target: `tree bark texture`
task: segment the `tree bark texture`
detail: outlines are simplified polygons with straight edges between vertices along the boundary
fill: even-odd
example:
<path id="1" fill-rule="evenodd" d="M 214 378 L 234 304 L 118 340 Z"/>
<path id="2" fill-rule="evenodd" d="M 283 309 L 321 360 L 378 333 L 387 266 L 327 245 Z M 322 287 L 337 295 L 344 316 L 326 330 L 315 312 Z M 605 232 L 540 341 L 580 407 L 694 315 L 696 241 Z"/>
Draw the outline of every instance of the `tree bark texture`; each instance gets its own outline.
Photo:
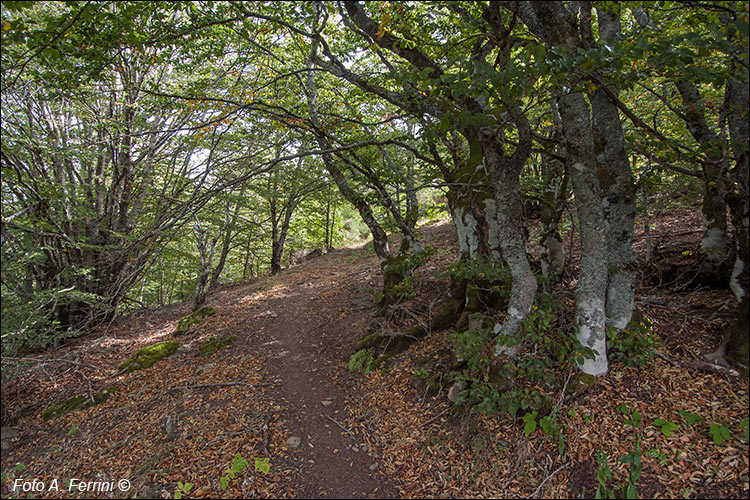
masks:
<path id="1" fill-rule="evenodd" d="M 730 287 L 739 302 L 750 293 L 750 252 L 749 248 L 750 230 L 750 193 L 749 189 L 750 155 L 748 151 L 749 138 L 748 107 L 750 99 L 748 86 L 747 82 L 730 79 L 725 90 L 725 98 L 731 149 L 734 156 L 735 163 L 730 173 L 732 181 L 732 188 L 727 197 L 729 203 L 734 229 L 734 239 L 736 247 L 736 257 L 730 280 Z"/>
<path id="2" fill-rule="evenodd" d="M 583 346 L 593 349 L 597 352 L 595 359 L 586 359 L 580 368 L 585 373 L 597 376 L 605 375 L 608 370 L 606 347 L 606 326 L 605 301 L 607 286 L 607 247 L 604 212 L 601 201 L 602 197 L 596 170 L 589 108 L 583 96 L 579 91 L 559 97 L 559 104 L 563 127 L 563 135 L 566 149 L 570 157 L 569 169 L 575 196 L 575 201 L 581 229 L 581 261 L 578 285 L 576 292 L 576 311 L 575 322 L 578 329 L 577 337 Z"/>
<path id="3" fill-rule="evenodd" d="M 691 82 L 679 79 L 675 84 L 681 96 L 685 110 L 685 119 L 688 130 L 701 147 L 706 158 L 702 165 L 703 177 L 703 193 L 704 197 L 702 206 L 703 220 L 703 230 L 701 249 L 705 261 L 714 265 L 709 272 L 717 270 L 718 266 L 728 255 L 727 213 L 726 198 L 728 190 L 727 181 L 729 170 L 726 142 L 715 132 L 709 126 L 702 110 L 703 103 L 697 87 Z"/>
<path id="4" fill-rule="evenodd" d="M 510 271 L 512 280 L 510 297 L 504 320 L 495 326 L 494 333 L 499 335 L 495 350 L 497 354 L 517 355 L 518 347 L 509 348 L 503 345 L 504 337 L 516 335 L 521 323 L 532 308 L 537 287 L 536 278 L 531 269 L 526 252 L 526 241 L 523 224 L 523 212 L 521 202 L 519 181 L 521 172 L 531 153 L 531 132 L 528 121 L 520 109 L 514 106 L 509 106 L 509 113 L 517 127 L 519 138 L 516 150 L 511 154 L 505 153 L 498 131 L 487 128 L 480 130 L 480 140 L 485 163 L 492 177 L 494 199 L 485 201 L 485 212 L 488 216 L 488 223 L 495 225 L 490 234 L 494 234 L 504 260 Z"/>
<path id="5" fill-rule="evenodd" d="M 634 304 L 636 258 L 632 248 L 635 214 L 635 192 L 632 173 L 624 145 L 624 136 L 618 109 L 602 89 L 598 88 L 590 95 L 594 135 L 594 150 L 603 198 L 606 227 L 608 269 L 607 314 L 608 325 L 620 330 L 625 329 L 630 321 Z M 597 9 L 600 39 L 608 43 L 617 43 L 620 39 L 620 25 L 619 14 L 602 6 Z M 618 92 L 615 87 L 610 90 L 617 96 Z"/>

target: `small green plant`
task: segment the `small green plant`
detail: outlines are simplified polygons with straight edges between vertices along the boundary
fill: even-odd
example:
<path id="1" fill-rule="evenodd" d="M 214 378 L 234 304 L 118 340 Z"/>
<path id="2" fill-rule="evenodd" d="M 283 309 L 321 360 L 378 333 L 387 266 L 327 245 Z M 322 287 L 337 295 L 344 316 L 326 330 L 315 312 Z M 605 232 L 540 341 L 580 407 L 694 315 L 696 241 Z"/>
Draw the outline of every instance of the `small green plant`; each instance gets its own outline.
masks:
<path id="1" fill-rule="evenodd" d="M 536 418 L 538 413 L 537 411 L 533 411 L 524 415 L 522 419 L 524 422 L 524 433 L 527 437 L 536 430 L 537 426 Z"/>
<path id="2" fill-rule="evenodd" d="M 741 432 L 744 428 L 744 438 L 746 441 L 750 441 L 750 419 L 749 417 L 745 417 L 741 422 L 738 428 Z"/>
<path id="3" fill-rule="evenodd" d="M 636 482 L 640 479 L 642 469 L 640 440 L 639 429 L 642 423 L 641 413 L 637 410 L 630 411 L 627 404 L 623 403 L 616 408 L 624 417 L 624 424 L 634 427 L 636 435 L 635 443 L 633 451 L 619 458 L 617 463 L 625 463 L 630 464 L 628 478 L 623 487 L 623 497 L 630 499 L 637 498 Z"/>
<path id="4" fill-rule="evenodd" d="M 725 441 L 730 439 L 730 430 L 726 427 L 717 423 L 711 424 L 711 426 L 709 431 L 713 438 L 715 444 L 720 444 Z"/>
<path id="5" fill-rule="evenodd" d="M 183 495 L 183 494 L 187 494 L 192 489 L 194 485 L 191 483 L 186 483 L 178 482 L 177 486 L 177 490 L 174 495 L 175 500 L 176 499 L 181 499 Z"/>
<path id="6" fill-rule="evenodd" d="M 565 451 L 565 442 L 562 430 L 557 420 L 557 409 L 554 408 L 551 415 L 542 417 L 539 421 L 539 425 L 543 432 L 557 442 L 559 455 L 564 457 Z"/>
<path id="7" fill-rule="evenodd" d="M 79 427 L 79 424 L 74 424 L 69 430 L 67 434 L 70 437 L 72 437 L 76 432 Z"/>
<path id="8" fill-rule="evenodd" d="M 426 380 L 430 378 L 430 373 L 425 367 L 421 367 L 413 371 L 413 377 L 420 380 Z"/>
<path id="9" fill-rule="evenodd" d="M 627 404 L 623 403 L 616 408 L 625 417 L 624 422 L 625 425 L 629 425 L 637 429 L 641 426 L 642 421 L 640 412 L 638 410 L 634 410 L 631 415 L 630 413 Z"/>
<path id="10" fill-rule="evenodd" d="M 687 425 L 692 426 L 696 424 L 705 421 L 700 415 L 683 410 L 679 410 L 679 413 Z"/>
<path id="11" fill-rule="evenodd" d="M 268 474 L 270 471 L 270 467 L 269 463 L 271 459 L 267 457 L 263 458 L 256 457 L 254 462 L 254 466 L 256 470 L 264 474 Z"/>
<path id="12" fill-rule="evenodd" d="M 660 465 L 664 466 L 668 463 L 667 456 L 665 453 L 657 448 L 652 448 L 645 451 L 644 453 L 649 456 L 659 461 Z"/>
<path id="13" fill-rule="evenodd" d="M 652 355 L 655 344 L 655 338 L 652 334 L 652 323 L 649 318 L 638 311 L 625 329 L 619 331 L 611 326 L 607 330 L 607 347 L 609 359 L 613 361 L 620 361 L 627 366 L 644 366 Z"/>
<path id="14" fill-rule="evenodd" d="M 16 472 L 20 472 L 26 469 L 26 467 L 22 462 L 18 462 L 11 470 L 11 471 Z M 9 475 L 9 471 L 3 471 L 0 475 L 0 482 L 5 483 L 8 479 Z"/>
<path id="15" fill-rule="evenodd" d="M 349 360 L 348 365 L 349 371 L 362 371 L 366 374 L 370 373 L 374 367 L 375 360 L 371 349 L 361 349 L 352 355 Z"/>
<path id="16" fill-rule="evenodd" d="M 241 456 L 241 453 L 237 453 L 233 459 L 231 469 L 227 470 L 225 475 L 220 478 L 220 486 L 222 491 L 227 488 L 231 480 L 235 478 L 237 474 L 241 473 L 246 469 L 248 465 L 248 461 Z"/>
<path id="17" fill-rule="evenodd" d="M 597 477 L 598 485 L 595 494 L 595 499 L 615 499 L 614 491 L 610 488 L 608 483 L 613 478 L 612 473 L 608 463 L 608 458 L 603 449 L 600 449 L 596 456 L 598 464 L 597 473 Z"/>
<path id="18" fill-rule="evenodd" d="M 675 423 L 659 418 L 653 421 L 653 425 L 659 427 L 665 437 L 669 437 L 673 431 L 679 427 Z"/>
<path id="19" fill-rule="evenodd" d="M 625 484 L 624 493 L 625 498 L 630 499 L 635 499 L 639 497 L 637 496 L 636 483 L 640 478 L 642 470 L 641 455 L 640 442 L 640 438 L 637 438 L 634 450 L 630 453 L 618 459 L 618 463 L 626 463 L 630 464 L 628 479 Z"/>

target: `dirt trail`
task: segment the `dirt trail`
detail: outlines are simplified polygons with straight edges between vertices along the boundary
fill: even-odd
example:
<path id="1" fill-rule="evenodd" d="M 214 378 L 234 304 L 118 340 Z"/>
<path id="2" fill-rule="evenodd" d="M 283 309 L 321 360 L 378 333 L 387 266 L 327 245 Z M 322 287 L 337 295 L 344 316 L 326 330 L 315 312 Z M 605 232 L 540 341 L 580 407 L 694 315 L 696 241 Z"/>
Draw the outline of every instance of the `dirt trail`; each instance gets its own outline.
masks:
<path id="1" fill-rule="evenodd" d="M 247 347 L 263 354 L 269 379 L 275 382 L 272 392 L 282 413 L 274 418 L 280 418 L 289 435 L 300 438 L 299 446 L 289 453 L 296 476 L 295 495 L 299 497 L 358 498 L 398 497 L 399 493 L 394 483 L 383 477 L 377 461 L 360 437 L 348 432 L 345 421 L 349 417 L 344 403 L 355 385 L 347 383 L 349 376 L 344 369 L 347 358 L 358 339 L 349 332 L 353 321 L 370 316 L 374 309 L 372 297 L 362 290 L 376 286 L 377 278 L 369 258 L 342 267 L 342 262 L 348 252 L 340 250 L 319 258 L 303 266 L 285 271 L 275 279 L 275 285 L 252 299 L 239 289 L 233 293 L 234 297 L 213 297 L 212 302 L 219 304 L 235 303 L 223 313 L 233 315 L 233 325 L 238 329 L 253 330 L 254 334 L 245 336 L 246 341 L 255 344 Z"/>

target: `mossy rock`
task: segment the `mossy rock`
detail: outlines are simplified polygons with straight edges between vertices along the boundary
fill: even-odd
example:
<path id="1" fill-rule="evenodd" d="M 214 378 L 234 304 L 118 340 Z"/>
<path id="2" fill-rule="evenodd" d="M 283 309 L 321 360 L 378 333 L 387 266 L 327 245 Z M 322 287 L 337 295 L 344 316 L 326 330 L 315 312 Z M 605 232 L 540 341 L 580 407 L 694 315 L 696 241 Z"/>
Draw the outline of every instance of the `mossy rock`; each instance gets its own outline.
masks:
<path id="1" fill-rule="evenodd" d="M 143 348 L 138 351 L 126 361 L 119 365 L 118 370 L 124 373 L 129 373 L 138 370 L 147 368 L 151 366 L 159 360 L 174 353 L 180 346 L 179 342 L 169 341 L 163 341 Z"/>
<path id="2" fill-rule="evenodd" d="M 368 349 L 374 347 L 378 344 L 378 338 L 379 338 L 377 334 L 371 334 L 362 338 L 358 343 L 355 349 L 358 351 L 365 349 Z"/>
<path id="3" fill-rule="evenodd" d="M 204 357 L 210 357 L 214 352 L 223 347 L 231 344 L 235 342 L 236 337 L 232 336 L 219 336 L 211 338 L 199 347 L 199 354 Z"/>
<path id="4" fill-rule="evenodd" d="M 576 398 L 588 390 L 592 386 L 596 384 L 597 380 L 595 376 L 583 373 L 577 373 L 571 377 L 565 391 L 565 400 L 567 401 Z"/>
<path id="5" fill-rule="evenodd" d="M 42 414 L 43 420 L 47 421 L 74 410 L 91 407 L 102 403 L 106 401 L 110 395 L 116 391 L 116 386 L 111 386 L 93 395 L 93 400 L 87 396 L 77 396 L 70 398 L 61 404 L 56 406 L 51 406 L 44 410 Z"/>
<path id="6" fill-rule="evenodd" d="M 216 314 L 216 310 L 210 306 L 204 306 L 189 315 L 184 317 L 179 321 L 176 329 L 173 335 L 182 335 L 186 334 L 192 325 L 202 322 L 206 318 Z"/>

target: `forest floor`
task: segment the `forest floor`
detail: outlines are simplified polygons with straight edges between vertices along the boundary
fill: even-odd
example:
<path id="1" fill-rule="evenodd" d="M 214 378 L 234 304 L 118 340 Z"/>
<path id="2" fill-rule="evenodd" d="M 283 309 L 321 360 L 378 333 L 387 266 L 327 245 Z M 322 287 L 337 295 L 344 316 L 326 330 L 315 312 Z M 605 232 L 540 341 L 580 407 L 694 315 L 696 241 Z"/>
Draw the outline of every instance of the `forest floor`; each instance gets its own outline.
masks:
<path id="1" fill-rule="evenodd" d="M 431 399 L 409 384 L 420 358 L 449 343 L 447 331 L 433 332 L 395 361 L 387 371 L 349 373 L 346 362 L 377 311 L 372 296 L 382 282 L 375 256 L 364 247 L 335 250 L 271 277 L 223 286 L 207 299 L 217 311 L 185 336 L 172 336 L 177 320 L 189 313 L 189 303 L 178 304 L 122 318 L 95 334 L 69 343 L 52 353 L 37 356 L 7 386 L 3 398 L 19 423 L 2 431 L 2 497 L 19 496 L 12 488 L 16 479 L 44 481 L 46 487 L 32 497 L 152 497 L 173 498 L 180 482 L 194 485 L 184 497 L 386 498 L 391 497 L 593 497 L 597 484 L 597 452 L 603 448 L 614 476 L 610 484 L 619 497 L 630 466 L 616 459 L 634 451 L 637 431 L 624 425 L 618 405 L 639 410 L 643 421 L 638 433 L 644 471 L 635 485 L 643 498 L 748 498 L 748 444 L 738 423 L 748 415 L 748 383 L 739 377 L 678 366 L 714 350 L 738 312 L 730 291 L 679 287 L 682 268 L 688 273 L 699 238 L 700 218 L 689 212 L 672 211 L 653 220 L 652 241 L 657 243 L 654 266 L 642 266 L 636 304 L 652 321 L 662 357 L 654 356 L 644 368 L 612 363 L 610 373 L 582 396 L 561 405 L 559 416 L 566 452 L 538 429 L 526 436 L 521 419 L 464 411 L 453 417 L 445 389 Z M 424 239 L 437 253 L 416 275 L 420 294 L 379 321 L 399 319 L 405 326 L 438 310 L 448 291 L 447 278 L 434 275 L 455 256 L 455 236 L 449 223 L 421 228 Z M 165 339 L 181 342 L 180 350 L 145 370 L 119 375 L 116 367 L 139 348 Z M 44 421 L 40 413 L 48 406 L 76 395 L 89 395 L 114 384 L 118 389 L 102 404 Z M 115 481 L 114 492 L 68 493 L 67 484 L 74 478 L 83 481 Z M 218 335 L 233 335 L 237 340 L 206 358 L 197 354 L 201 343 Z M 558 290 L 571 310 L 575 283 L 572 272 Z M 729 439 L 716 445 L 709 430 L 718 423 L 730 431 Z M 678 425 L 668 438 L 653 422 L 660 418 Z M 679 410 L 701 415 L 703 422 L 688 424 Z M 635 247 L 642 259 L 645 245 L 639 229 Z M 127 493 L 116 489 L 120 478 L 130 481 Z M 57 478 L 58 492 L 48 488 Z M 231 478 L 233 459 L 237 473 Z"/>

